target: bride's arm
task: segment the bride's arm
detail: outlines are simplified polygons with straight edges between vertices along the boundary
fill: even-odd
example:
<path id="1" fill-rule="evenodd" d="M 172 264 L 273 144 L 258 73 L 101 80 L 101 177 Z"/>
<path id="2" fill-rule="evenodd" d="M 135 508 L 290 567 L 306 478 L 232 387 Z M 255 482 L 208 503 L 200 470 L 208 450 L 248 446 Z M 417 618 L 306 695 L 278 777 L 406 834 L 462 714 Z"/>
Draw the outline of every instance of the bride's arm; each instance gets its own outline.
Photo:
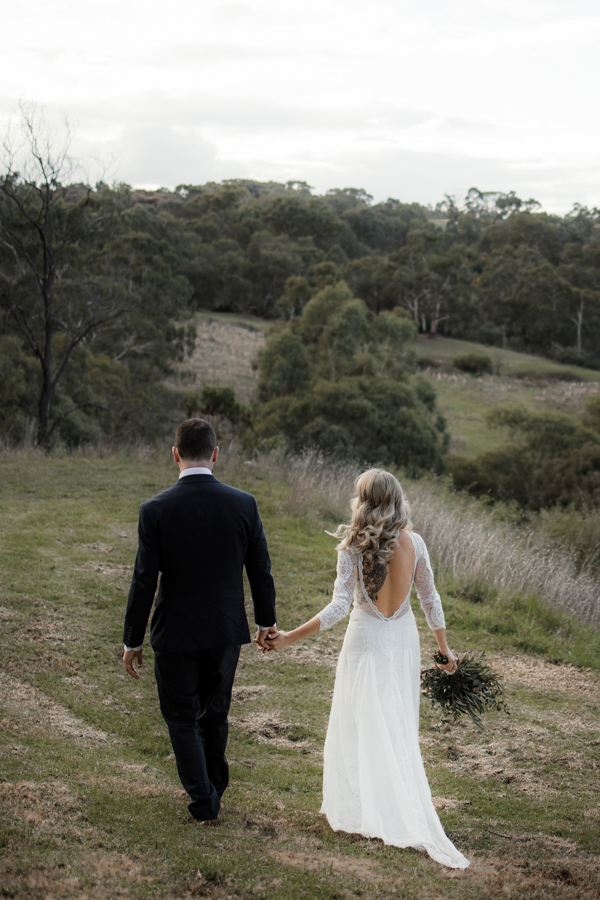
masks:
<path id="1" fill-rule="evenodd" d="M 291 644 L 297 641 L 314 634 L 320 631 L 321 624 L 318 614 L 307 622 L 295 629 L 289 632 L 279 631 L 271 637 L 267 637 L 267 642 L 272 649 L 279 651 L 286 649 Z"/>
<path id="2" fill-rule="evenodd" d="M 269 647 L 278 651 L 283 650 L 292 643 L 331 627 L 347 615 L 351 606 L 358 574 L 357 566 L 352 553 L 346 550 L 338 551 L 337 574 L 331 602 L 318 614 L 307 622 L 290 632 L 278 631 L 276 635 L 268 639 Z"/>
<path id="3" fill-rule="evenodd" d="M 432 632 L 436 640 L 440 652 L 448 658 L 448 664 L 437 663 L 438 667 L 446 671 L 451 673 L 455 671 L 457 667 L 456 658 L 448 646 L 446 636 L 446 631 L 444 627 L 439 629 L 432 629 Z"/>
<path id="4" fill-rule="evenodd" d="M 448 664 L 438 664 L 440 668 L 452 673 L 456 668 L 456 658 L 448 646 L 445 627 L 445 619 L 440 596 L 436 589 L 431 565 L 427 548 L 423 540 L 419 537 L 420 549 L 416 550 L 418 558 L 416 565 L 414 582 L 417 593 L 428 624 L 436 640 L 440 652 L 448 658 Z"/>

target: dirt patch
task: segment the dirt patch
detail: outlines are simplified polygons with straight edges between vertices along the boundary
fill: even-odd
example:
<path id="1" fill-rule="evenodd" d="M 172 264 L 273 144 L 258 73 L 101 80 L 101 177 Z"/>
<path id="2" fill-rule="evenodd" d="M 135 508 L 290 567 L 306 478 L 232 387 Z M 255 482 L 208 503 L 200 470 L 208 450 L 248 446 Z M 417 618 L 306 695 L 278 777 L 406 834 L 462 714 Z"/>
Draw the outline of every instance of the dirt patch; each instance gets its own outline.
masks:
<path id="1" fill-rule="evenodd" d="M 125 565 L 121 565 L 103 561 L 89 560 L 74 569 L 80 571 L 91 570 L 103 576 L 121 580 L 130 580 L 133 572 L 133 566 Z"/>
<path id="2" fill-rule="evenodd" d="M 305 750 L 311 746 L 311 742 L 304 738 L 299 730 L 301 726 L 283 721 L 273 712 L 256 712 L 252 713 L 246 713 L 241 716 L 229 716 L 230 725 L 252 735 L 258 742 L 275 746 Z"/>
<path id="3" fill-rule="evenodd" d="M 462 809 L 471 805 L 471 800 L 461 800 L 445 798 L 438 798 L 434 797 L 432 799 L 435 809 Z"/>
<path id="4" fill-rule="evenodd" d="M 25 719 L 31 725 L 47 729 L 89 745 L 107 742 L 109 737 L 103 732 L 87 725 L 75 716 L 69 710 L 26 682 L 20 681 L 0 669 L 0 695 L 2 699 L 2 705 L 5 710 L 21 720 Z"/>
<path id="5" fill-rule="evenodd" d="M 563 900 L 582 900 L 582 898 L 598 898 L 598 878 L 599 870 L 597 862 L 574 859 L 554 847 L 555 852 L 550 859 L 532 862 L 528 857 L 523 858 L 517 850 L 509 856 L 505 855 L 479 854 L 472 859 L 469 877 L 475 880 L 482 897 L 538 897 L 547 895 L 559 897 Z M 453 877 L 453 873 L 448 873 L 448 877 Z"/>
<path id="6" fill-rule="evenodd" d="M 485 778 L 493 777 L 503 784 L 511 785 L 511 789 L 518 787 L 525 792 L 539 797 L 559 794 L 558 790 L 536 774 L 542 764 L 550 758 L 552 744 L 549 731 L 543 727 L 520 725 L 503 729 L 507 736 L 502 738 L 495 737 L 484 744 L 471 744 L 468 731 L 461 733 L 459 729 L 454 728 L 444 749 L 444 759 L 427 760 L 430 764 L 444 768 L 457 775 L 469 774 Z M 420 741 L 422 748 L 433 747 L 440 749 L 440 740 L 422 736 Z"/>
<path id="7" fill-rule="evenodd" d="M 257 685 L 255 686 L 246 686 L 234 687 L 232 695 L 232 701 L 242 702 L 254 700 L 266 693 L 266 685 Z"/>
<path id="8" fill-rule="evenodd" d="M 28 612 L 26 620 L 15 611 L 5 618 L 16 620 L 12 638 L 13 643 L 36 643 L 40 641 L 56 645 L 60 645 L 65 642 L 75 640 L 74 634 L 70 634 L 64 619 L 60 614 L 44 605 L 36 603 L 33 609 Z"/>
<path id="9" fill-rule="evenodd" d="M 289 851 L 271 851 L 270 856 L 283 865 L 296 867 L 311 872 L 323 870 L 331 872 L 336 875 L 344 877 L 351 876 L 360 880 L 379 881 L 384 879 L 385 875 L 381 867 L 372 861 L 359 858 L 350 857 L 315 851 L 304 853 Z"/>
<path id="10" fill-rule="evenodd" d="M 75 688 L 78 692 L 94 693 L 94 694 L 98 693 L 98 687 L 94 682 L 84 679 L 78 675 L 72 676 L 65 676 L 61 679 L 63 683 L 70 687 Z"/>
<path id="11" fill-rule="evenodd" d="M 112 900 L 116 897 L 138 896 L 139 884 L 152 884 L 157 877 L 155 860 L 151 867 L 142 855 L 128 855 L 87 850 L 81 859 L 76 855 L 69 864 L 54 865 L 40 863 L 24 874 L 18 863 L 14 866 L 8 860 L 0 864 L 0 880 L 4 894 L 14 900 L 84 900 Z"/>
<path id="12" fill-rule="evenodd" d="M 99 541 L 89 544 L 85 544 L 81 545 L 83 549 L 91 550 L 95 552 L 100 554 L 107 555 L 113 552 L 115 548 L 113 546 L 105 544 Z"/>
<path id="13" fill-rule="evenodd" d="M 316 665 L 321 666 L 325 666 L 331 669 L 335 669 L 337 665 L 337 661 L 339 654 L 339 649 L 326 646 L 321 642 L 305 646 L 293 645 L 286 650 L 286 657 L 293 659 L 297 664 L 311 666 Z"/>
<path id="14" fill-rule="evenodd" d="M 13 810 L 13 814 L 21 820 L 30 824 L 41 825 L 54 829 L 62 825 L 67 821 L 73 822 L 82 818 L 76 799 L 68 785 L 60 781 L 41 782 L 27 781 L 18 782 L 0 782 L 0 800 Z"/>
<path id="15" fill-rule="evenodd" d="M 540 691 L 552 691 L 583 694 L 597 694 L 600 686 L 600 676 L 591 670 L 579 668 L 568 664 L 555 665 L 544 660 L 531 657 L 511 656 L 490 653 L 486 655 L 486 659 L 494 670 L 501 674 L 503 681 L 509 684 L 517 684 Z"/>
<path id="16" fill-rule="evenodd" d="M 178 800 L 185 799 L 189 800 L 187 793 L 182 789 L 172 787 L 158 770 L 146 765 L 131 765 L 123 763 L 117 763 L 118 768 L 122 769 L 127 777 L 112 776 L 92 777 L 79 780 L 77 783 L 81 785 L 93 785 L 111 793 L 133 795 L 140 797 L 167 795 Z"/>

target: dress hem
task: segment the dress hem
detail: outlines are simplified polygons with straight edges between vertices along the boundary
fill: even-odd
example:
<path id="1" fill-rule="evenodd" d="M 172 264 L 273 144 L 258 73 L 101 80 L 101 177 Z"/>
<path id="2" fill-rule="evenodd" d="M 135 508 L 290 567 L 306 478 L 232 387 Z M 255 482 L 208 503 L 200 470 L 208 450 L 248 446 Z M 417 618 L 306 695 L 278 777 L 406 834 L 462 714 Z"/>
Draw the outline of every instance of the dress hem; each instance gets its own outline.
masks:
<path id="1" fill-rule="evenodd" d="M 359 828 L 354 829 L 350 829 L 341 825 L 333 825 L 325 811 L 321 808 L 320 812 L 326 817 L 331 829 L 335 832 L 341 831 L 350 834 L 359 834 L 365 838 L 381 840 L 387 846 L 392 846 L 401 849 L 413 849 L 425 852 L 434 861 L 448 868 L 455 869 L 465 869 L 470 866 L 470 861 L 459 852 L 459 854 L 465 862 L 447 862 L 440 858 L 443 854 L 438 851 L 434 850 L 433 846 L 424 842 L 420 843 L 398 843 L 391 840 L 387 840 L 380 835 L 363 830 Z"/>

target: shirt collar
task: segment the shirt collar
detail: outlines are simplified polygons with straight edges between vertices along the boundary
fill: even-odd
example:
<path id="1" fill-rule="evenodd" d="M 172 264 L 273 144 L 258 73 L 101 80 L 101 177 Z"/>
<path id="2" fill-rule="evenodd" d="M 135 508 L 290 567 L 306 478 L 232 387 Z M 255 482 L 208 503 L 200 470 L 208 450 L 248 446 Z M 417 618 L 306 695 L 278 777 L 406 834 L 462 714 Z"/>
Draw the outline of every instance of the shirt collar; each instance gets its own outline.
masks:
<path id="1" fill-rule="evenodd" d="M 185 469 L 180 472 L 179 479 L 189 475 L 213 475 L 212 471 L 208 467 L 198 466 L 196 467 L 189 467 Z"/>

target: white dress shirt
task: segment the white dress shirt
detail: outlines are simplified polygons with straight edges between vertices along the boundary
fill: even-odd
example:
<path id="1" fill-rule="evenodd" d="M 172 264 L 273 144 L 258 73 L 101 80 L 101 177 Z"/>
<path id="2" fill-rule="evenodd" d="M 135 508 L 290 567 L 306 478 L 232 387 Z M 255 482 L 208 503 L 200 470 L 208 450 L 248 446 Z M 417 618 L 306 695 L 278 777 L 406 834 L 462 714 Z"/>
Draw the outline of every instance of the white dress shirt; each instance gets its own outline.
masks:
<path id="1" fill-rule="evenodd" d="M 192 466 L 194 467 L 189 467 L 182 470 L 179 475 L 179 479 L 189 475 L 211 475 L 213 474 L 211 469 L 207 467 L 201 466 Z"/>
<path id="2" fill-rule="evenodd" d="M 203 466 L 191 466 L 180 471 L 179 478 L 180 479 L 189 475 L 213 475 L 212 471 L 210 468 Z M 143 645 L 134 648 L 124 645 L 125 651 L 135 650 L 137 651 L 142 649 Z M 276 623 L 272 626 L 261 626 L 257 623 L 256 623 L 258 630 L 268 630 L 269 627 L 276 627 Z"/>

